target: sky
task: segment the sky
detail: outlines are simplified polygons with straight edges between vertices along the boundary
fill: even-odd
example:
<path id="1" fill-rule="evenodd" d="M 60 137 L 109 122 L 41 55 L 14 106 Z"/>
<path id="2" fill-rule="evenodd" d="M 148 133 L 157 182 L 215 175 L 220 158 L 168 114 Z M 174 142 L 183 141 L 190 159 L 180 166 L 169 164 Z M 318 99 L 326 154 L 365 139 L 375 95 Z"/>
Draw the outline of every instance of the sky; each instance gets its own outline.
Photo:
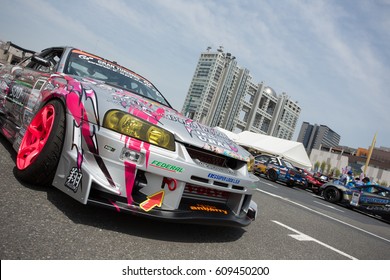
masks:
<path id="1" fill-rule="evenodd" d="M 390 0 L 240 0 L 86 0 L 82 1 L 28 0 L 0 0 L 0 40 L 8 41 L 27 49 L 38 51 L 48 47 L 70 45 L 115 61 L 148 78 L 163 94 L 175 109 L 181 111 L 200 54 L 210 47 L 215 51 L 219 46 L 236 57 L 238 66 L 249 69 L 255 83 L 263 82 L 280 94 L 284 92 L 300 105 L 302 111 L 292 140 L 296 140 L 303 120 L 312 124 L 325 125 L 341 136 L 340 145 L 368 148 L 377 133 L 376 146 L 390 147 Z"/>

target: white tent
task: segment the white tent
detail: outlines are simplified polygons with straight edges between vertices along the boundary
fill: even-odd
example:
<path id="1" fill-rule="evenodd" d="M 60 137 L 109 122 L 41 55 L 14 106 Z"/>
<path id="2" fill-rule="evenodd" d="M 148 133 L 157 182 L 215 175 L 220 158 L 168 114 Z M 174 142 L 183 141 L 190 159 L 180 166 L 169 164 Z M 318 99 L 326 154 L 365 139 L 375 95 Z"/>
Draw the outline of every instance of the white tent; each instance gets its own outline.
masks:
<path id="1" fill-rule="evenodd" d="M 224 129 L 220 127 L 213 127 L 216 129 L 221 132 L 222 132 L 228 136 L 231 140 L 236 141 L 238 139 L 239 135 L 235 133 Z"/>
<path id="2" fill-rule="evenodd" d="M 237 139 L 234 141 L 240 145 L 255 149 L 262 152 L 278 155 L 284 158 L 289 161 L 296 166 L 310 169 L 312 166 L 311 162 L 304 147 L 302 143 L 279 138 L 247 131 L 242 131 L 244 132 L 239 133 Z"/>
<path id="3" fill-rule="evenodd" d="M 305 168 L 309 169 L 313 166 L 302 143 L 256 133 L 248 131 L 244 131 L 237 134 L 225 130 L 220 128 L 216 128 L 225 133 L 230 138 L 239 145 L 257 150 L 261 152 L 277 155 L 282 157 L 289 161 L 294 165 L 301 168 Z"/>

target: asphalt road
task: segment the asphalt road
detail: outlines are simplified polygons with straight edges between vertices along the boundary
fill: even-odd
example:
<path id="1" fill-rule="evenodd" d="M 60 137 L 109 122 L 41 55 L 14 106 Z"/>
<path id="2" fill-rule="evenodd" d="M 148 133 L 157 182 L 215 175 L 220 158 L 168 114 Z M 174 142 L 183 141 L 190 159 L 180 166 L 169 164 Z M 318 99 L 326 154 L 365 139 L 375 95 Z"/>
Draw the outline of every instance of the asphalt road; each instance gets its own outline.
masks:
<path id="1" fill-rule="evenodd" d="M 286 186 L 261 179 L 253 198 L 258 204 L 260 212 L 257 220 L 246 228 L 231 228 L 169 223 L 140 218 L 127 214 L 118 213 L 102 208 L 82 205 L 56 189 L 31 186 L 19 182 L 14 175 L 15 153 L 4 137 L 0 136 L 0 185 L 1 189 L 0 202 L 0 259 L 5 260 L 60 259 L 149 260 L 192 260 L 325 260 L 371 259 L 390 260 L 390 225 L 368 216 L 327 202 L 307 191 L 287 188 Z"/>

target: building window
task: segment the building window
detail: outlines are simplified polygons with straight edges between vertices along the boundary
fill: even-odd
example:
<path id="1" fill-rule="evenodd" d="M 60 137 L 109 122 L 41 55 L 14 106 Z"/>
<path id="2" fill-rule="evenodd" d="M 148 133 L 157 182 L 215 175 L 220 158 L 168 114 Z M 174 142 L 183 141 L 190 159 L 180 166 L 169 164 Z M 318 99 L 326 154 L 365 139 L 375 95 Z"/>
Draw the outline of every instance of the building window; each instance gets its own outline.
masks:
<path id="1" fill-rule="evenodd" d="M 251 104 L 253 104 L 254 98 L 254 96 L 252 94 L 246 93 L 244 99 L 245 101 Z"/>
<path id="2" fill-rule="evenodd" d="M 245 122 L 247 122 L 249 114 L 249 108 L 245 107 L 240 111 L 239 116 L 239 120 Z"/>

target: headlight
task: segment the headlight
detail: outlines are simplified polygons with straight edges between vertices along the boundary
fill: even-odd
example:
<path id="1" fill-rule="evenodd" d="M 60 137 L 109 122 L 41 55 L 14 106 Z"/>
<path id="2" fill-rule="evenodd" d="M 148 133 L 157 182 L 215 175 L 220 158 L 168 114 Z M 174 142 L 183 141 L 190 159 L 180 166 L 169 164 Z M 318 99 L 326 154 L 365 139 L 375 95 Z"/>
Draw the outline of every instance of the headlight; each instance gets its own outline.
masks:
<path id="1" fill-rule="evenodd" d="M 249 161 L 247 163 L 248 171 L 251 172 L 253 171 L 255 162 L 255 158 L 251 155 L 250 154 Z"/>
<path id="2" fill-rule="evenodd" d="M 134 116 L 118 110 L 112 110 L 107 112 L 104 118 L 103 123 L 103 127 L 113 130 L 117 132 L 149 143 L 175 152 L 175 143 L 173 134 L 144 120 L 141 119 Z"/>

